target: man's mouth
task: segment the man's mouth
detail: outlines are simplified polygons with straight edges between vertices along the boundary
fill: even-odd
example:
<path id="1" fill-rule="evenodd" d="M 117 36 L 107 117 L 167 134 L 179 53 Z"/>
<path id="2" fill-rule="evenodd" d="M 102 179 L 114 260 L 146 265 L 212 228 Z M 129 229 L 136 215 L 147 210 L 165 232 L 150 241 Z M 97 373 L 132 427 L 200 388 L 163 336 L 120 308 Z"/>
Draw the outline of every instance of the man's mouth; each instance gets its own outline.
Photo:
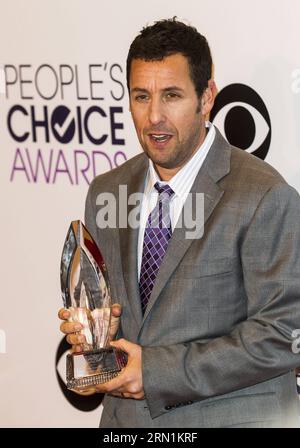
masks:
<path id="1" fill-rule="evenodd" d="M 160 134 L 150 133 L 152 134 L 148 134 L 151 140 L 152 140 L 157 143 L 164 143 L 168 141 L 172 138 L 172 135 L 168 134 Z"/>

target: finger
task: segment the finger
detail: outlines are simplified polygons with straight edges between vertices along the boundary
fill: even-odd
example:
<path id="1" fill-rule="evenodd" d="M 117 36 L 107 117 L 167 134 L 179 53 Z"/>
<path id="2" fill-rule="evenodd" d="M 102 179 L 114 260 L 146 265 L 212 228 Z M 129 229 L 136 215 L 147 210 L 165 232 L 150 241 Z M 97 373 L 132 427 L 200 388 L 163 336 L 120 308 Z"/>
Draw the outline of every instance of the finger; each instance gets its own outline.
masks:
<path id="1" fill-rule="evenodd" d="M 110 341 L 110 345 L 116 348 L 129 354 L 130 355 L 133 351 L 135 347 L 135 344 L 132 343 L 122 338 L 111 342 Z"/>
<path id="2" fill-rule="evenodd" d="M 87 341 L 86 340 L 84 335 L 76 334 L 69 334 L 66 338 L 67 342 L 72 345 L 78 345 L 83 344 Z"/>
<path id="3" fill-rule="evenodd" d="M 63 308 L 61 309 L 60 309 L 58 313 L 58 317 L 62 320 L 68 320 L 70 318 L 71 314 L 67 309 Z"/>
<path id="4" fill-rule="evenodd" d="M 72 345 L 72 351 L 73 353 L 77 353 L 82 352 L 84 348 L 83 349 L 83 345 L 79 344 L 81 345 L 77 344 L 79 345 Z"/>
<path id="5" fill-rule="evenodd" d="M 80 395 L 84 396 L 88 396 L 92 395 L 96 393 L 96 389 L 94 388 L 89 388 L 81 390 L 73 389 L 72 390 L 72 391 Z"/>
<path id="6" fill-rule="evenodd" d="M 116 377 L 111 380 L 104 383 L 99 384 L 95 386 L 98 392 L 105 393 L 109 394 L 120 393 L 120 392 L 124 386 L 124 379 L 122 373 L 124 369 L 122 369 L 121 373 Z"/>
<path id="7" fill-rule="evenodd" d="M 115 337 L 118 331 L 119 327 L 120 318 L 118 317 L 111 316 L 111 319 L 109 329 L 109 341 L 113 340 Z"/>
<path id="8" fill-rule="evenodd" d="M 113 304 L 111 309 L 112 311 L 112 316 L 115 317 L 120 317 L 120 316 L 122 312 L 122 308 L 120 304 L 116 303 L 114 304 Z"/>
<path id="9" fill-rule="evenodd" d="M 137 400 L 144 400 L 146 399 L 144 391 L 141 392 L 136 394 L 134 394 L 133 398 Z"/>
<path id="10" fill-rule="evenodd" d="M 60 326 L 60 331 L 66 334 L 74 333 L 79 331 L 83 328 L 81 324 L 77 322 L 63 322 Z"/>
<path id="11" fill-rule="evenodd" d="M 116 303 L 112 305 L 111 311 L 112 311 L 111 315 L 111 319 L 109 329 L 109 340 L 113 340 L 115 337 L 119 328 L 120 318 L 120 317 L 122 310 L 121 305 L 120 305 Z"/>

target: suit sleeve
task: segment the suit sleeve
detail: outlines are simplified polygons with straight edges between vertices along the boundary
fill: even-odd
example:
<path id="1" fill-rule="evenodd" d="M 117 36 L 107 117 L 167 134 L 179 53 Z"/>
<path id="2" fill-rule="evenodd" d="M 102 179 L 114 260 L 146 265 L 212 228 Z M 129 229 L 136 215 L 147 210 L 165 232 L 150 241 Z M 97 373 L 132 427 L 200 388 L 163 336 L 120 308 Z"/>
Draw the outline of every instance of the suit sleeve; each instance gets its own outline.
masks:
<path id="1" fill-rule="evenodd" d="M 298 193 L 286 184 L 279 184 L 269 189 L 258 205 L 240 246 L 240 255 L 248 304 L 247 320 L 239 323 L 230 333 L 206 342 L 191 342 L 169 346 L 143 347 L 142 354 L 144 388 L 152 418 L 157 417 L 172 408 L 215 396 L 224 394 L 262 382 L 280 375 L 300 365 L 300 356 L 292 351 L 293 330 L 300 328 L 300 201 Z"/>

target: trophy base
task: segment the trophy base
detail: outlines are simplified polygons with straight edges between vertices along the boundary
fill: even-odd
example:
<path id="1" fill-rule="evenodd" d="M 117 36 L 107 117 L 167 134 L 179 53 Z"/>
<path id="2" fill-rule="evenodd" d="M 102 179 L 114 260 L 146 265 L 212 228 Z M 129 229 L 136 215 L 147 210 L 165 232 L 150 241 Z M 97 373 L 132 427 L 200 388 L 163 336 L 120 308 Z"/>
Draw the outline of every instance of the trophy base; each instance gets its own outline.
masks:
<path id="1" fill-rule="evenodd" d="M 74 353 L 67 355 L 67 385 L 68 389 L 74 389 L 83 390 L 108 381 L 117 376 L 120 372 L 127 362 L 127 357 L 125 353 L 114 348 L 105 348 L 96 350 Z"/>

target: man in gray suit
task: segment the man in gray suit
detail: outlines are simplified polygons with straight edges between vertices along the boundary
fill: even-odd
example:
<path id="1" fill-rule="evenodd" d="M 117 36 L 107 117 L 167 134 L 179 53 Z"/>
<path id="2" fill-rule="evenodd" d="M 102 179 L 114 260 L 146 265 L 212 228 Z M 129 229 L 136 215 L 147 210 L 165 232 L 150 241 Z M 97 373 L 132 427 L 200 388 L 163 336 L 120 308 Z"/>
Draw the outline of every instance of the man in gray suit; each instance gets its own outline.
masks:
<path id="1" fill-rule="evenodd" d="M 299 408 L 294 370 L 300 363 L 292 333 L 300 327 L 300 203 L 298 193 L 268 164 L 228 144 L 215 127 L 204 120 L 214 105 L 215 87 L 211 74 L 212 60 L 206 39 L 191 27 L 173 19 L 161 21 L 142 30 L 130 47 L 127 63 L 127 76 L 131 111 L 138 137 L 144 152 L 115 169 L 94 179 L 90 187 L 86 203 L 86 224 L 104 254 L 112 284 L 112 295 L 122 305 L 119 338 L 111 344 L 128 353 L 128 364 L 118 377 L 90 391 L 105 393 L 101 427 L 252 427 L 297 426 Z M 145 193 L 139 209 L 141 225 L 101 229 L 101 193 L 112 193 L 119 205 L 119 185 L 126 186 L 128 196 L 138 192 Z M 201 202 L 200 192 L 204 198 L 203 227 L 191 239 L 184 211 L 191 193 L 195 199 L 190 208 L 195 224 L 202 219 L 198 213 Z M 64 322 L 61 327 L 76 351 L 82 340 L 73 323 Z M 155 244 L 150 228 L 152 218 L 161 224 L 163 205 L 168 223 L 166 233 L 158 231 Z M 62 310 L 59 317 L 66 319 L 69 312 Z M 134 208 L 129 205 L 128 216 Z M 115 317 L 120 312 L 116 306 Z"/>

